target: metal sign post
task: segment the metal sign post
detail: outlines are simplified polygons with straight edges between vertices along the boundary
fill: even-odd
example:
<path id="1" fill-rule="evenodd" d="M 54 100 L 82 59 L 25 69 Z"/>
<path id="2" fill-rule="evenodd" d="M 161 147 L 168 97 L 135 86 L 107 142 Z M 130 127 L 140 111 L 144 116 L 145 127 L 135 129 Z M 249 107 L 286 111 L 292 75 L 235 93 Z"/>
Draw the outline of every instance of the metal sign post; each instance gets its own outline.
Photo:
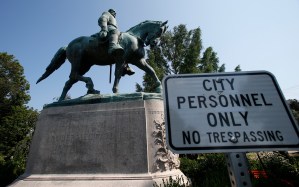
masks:
<path id="1" fill-rule="evenodd" d="M 232 187 L 251 187 L 252 185 L 251 183 L 249 170 L 247 156 L 246 158 L 246 154 L 241 152 L 242 153 L 226 153 L 226 158 L 227 166 L 231 184 Z"/>
<path id="2" fill-rule="evenodd" d="M 174 75 L 166 76 L 163 81 L 166 131 L 166 135 L 168 146 L 174 153 L 183 154 L 206 153 L 216 153 L 218 152 L 229 153 L 227 159 L 230 166 L 231 176 L 235 184 L 239 186 L 250 185 L 250 183 L 246 176 L 249 176 L 246 167 L 246 161 L 245 152 L 256 151 L 291 150 L 298 150 L 299 146 L 299 129 L 291 113 L 275 78 L 271 73 L 264 71 L 221 73 Z M 239 154 L 239 158 L 235 157 Z M 240 174 L 245 175 L 240 177 Z"/>

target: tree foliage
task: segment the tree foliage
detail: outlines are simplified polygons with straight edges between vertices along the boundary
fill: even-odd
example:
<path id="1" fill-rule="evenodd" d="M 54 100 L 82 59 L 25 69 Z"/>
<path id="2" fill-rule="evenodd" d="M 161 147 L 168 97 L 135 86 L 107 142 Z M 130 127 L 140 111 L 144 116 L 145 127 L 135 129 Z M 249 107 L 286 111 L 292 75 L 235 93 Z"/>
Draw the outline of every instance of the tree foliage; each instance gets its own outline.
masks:
<path id="1" fill-rule="evenodd" d="M 242 71 L 240 67 L 240 65 L 239 65 L 235 68 L 235 72 L 239 72 Z"/>
<path id="2" fill-rule="evenodd" d="M 153 68 L 161 81 L 165 75 L 174 74 L 202 73 L 215 72 L 225 72 L 225 64 L 219 65 L 219 60 L 216 53 L 211 46 L 203 51 L 201 36 L 201 32 L 200 28 L 193 29 L 188 31 L 185 25 L 181 24 L 174 27 L 172 31 L 167 31 L 161 38 L 160 44 L 154 48 L 147 51 L 148 56 L 147 61 Z M 143 77 L 143 81 L 142 85 L 136 83 L 136 92 L 154 92 L 155 89 L 154 82 L 149 75 L 145 74 Z"/>
<path id="3" fill-rule="evenodd" d="M 30 99 L 28 92 L 30 86 L 29 85 L 23 74 L 24 72 L 22 67 L 19 63 L 14 57 L 13 55 L 9 55 L 6 53 L 0 53 L 0 109 L 2 116 L 4 116 L 10 111 L 13 106 L 20 106 L 27 103 Z"/>
<path id="4" fill-rule="evenodd" d="M 30 85 L 25 78 L 23 68 L 18 61 L 13 56 L 6 53 L 0 53 L 0 182 L 0 186 L 4 186 L 13 181 L 16 177 L 24 172 L 26 159 L 28 152 L 31 138 L 37 118 L 38 112 L 26 106 L 26 105 L 30 99 L 29 92 Z"/>
<path id="5" fill-rule="evenodd" d="M 220 68 L 219 65 L 219 59 L 218 61 L 217 53 L 213 51 L 212 47 L 208 47 L 205 51 L 201 60 L 201 63 L 199 67 L 201 73 L 205 73 L 220 72 L 224 72 L 225 70 L 225 68 L 224 63 Z"/>
<path id="6" fill-rule="evenodd" d="M 298 124 L 299 124 L 299 101 L 295 99 L 289 99 L 288 101 L 289 105 L 294 117 Z"/>

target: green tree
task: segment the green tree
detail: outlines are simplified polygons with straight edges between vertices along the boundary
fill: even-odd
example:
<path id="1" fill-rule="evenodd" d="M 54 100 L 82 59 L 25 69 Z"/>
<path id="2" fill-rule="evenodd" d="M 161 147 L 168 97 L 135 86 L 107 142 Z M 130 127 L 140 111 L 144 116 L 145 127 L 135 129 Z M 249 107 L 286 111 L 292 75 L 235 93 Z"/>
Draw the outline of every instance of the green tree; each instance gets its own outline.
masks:
<path id="1" fill-rule="evenodd" d="M 225 71 L 225 67 L 224 64 L 219 67 L 219 60 L 216 52 L 214 52 L 212 47 L 208 47 L 205 51 L 201 60 L 201 62 L 199 68 L 201 73 L 210 73 L 219 72 L 223 72 Z"/>
<path id="2" fill-rule="evenodd" d="M 239 65 L 235 68 L 235 72 L 239 72 L 242 71 L 240 65 Z"/>
<path id="3" fill-rule="evenodd" d="M 186 38 L 186 48 L 185 57 L 183 63 L 181 63 L 180 71 L 178 73 L 182 74 L 191 73 L 199 73 L 198 65 L 200 64 L 200 53 L 202 49 L 201 38 L 201 33 L 200 28 L 199 28 L 189 31 L 188 38 Z M 191 39 L 190 43 L 189 40 L 189 39 Z"/>
<path id="4" fill-rule="evenodd" d="M 6 53 L 0 53 L 0 108 L 1 114 L 0 118 L 7 115 L 11 110 L 12 106 L 20 106 L 27 103 L 30 99 L 30 97 L 28 93 L 29 87 L 30 87 L 23 74 L 23 69 L 19 62 L 15 59 L 13 55 L 9 55 Z"/>
<path id="5" fill-rule="evenodd" d="M 173 31 L 169 31 L 164 34 L 161 38 L 160 47 L 162 51 L 162 54 L 169 64 L 169 73 L 177 74 L 188 73 L 197 73 L 199 72 L 197 67 L 200 62 L 200 54 L 202 49 L 201 36 L 201 32 L 200 28 L 188 31 L 185 25 L 181 24 L 175 27 L 174 27 Z"/>
<path id="6" fill-rule="evenodd" d="M 295 99 L 289 99 L 288 101 L 289 105 L 294 117 L 298 124 L 299 124 L 299 101 Z"/>
<path id="7" fill-rule="evenodd" d="M 26 106 L 26 105 L 30 99 L 29 92 L 30 85 L 25 78 L 23 68 L 18 61 L 13 56 L 6 53 L 0 53 L 0 125 L 0 186 L 4 186 L 12 182 L 16 177 L 24 172 L 26 159 L 28 152 L 31 138 L 37 118 L 38 112 Z"/>

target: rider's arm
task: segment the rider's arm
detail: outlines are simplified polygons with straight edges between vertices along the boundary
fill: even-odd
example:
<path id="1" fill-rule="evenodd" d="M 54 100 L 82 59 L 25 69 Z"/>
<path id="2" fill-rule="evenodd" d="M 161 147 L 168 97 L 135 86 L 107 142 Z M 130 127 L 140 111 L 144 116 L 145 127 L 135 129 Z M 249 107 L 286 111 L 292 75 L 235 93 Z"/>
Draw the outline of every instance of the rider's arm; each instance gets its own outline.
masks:
<path id="1" fill-rule="evenodd" d="M 103 14 L 100 18 L 99 17 L 98 24 L 101 28 L 102 31 L 108 31 L 107 22 L 108 24 L 109 16 L 104 13 Z"/>

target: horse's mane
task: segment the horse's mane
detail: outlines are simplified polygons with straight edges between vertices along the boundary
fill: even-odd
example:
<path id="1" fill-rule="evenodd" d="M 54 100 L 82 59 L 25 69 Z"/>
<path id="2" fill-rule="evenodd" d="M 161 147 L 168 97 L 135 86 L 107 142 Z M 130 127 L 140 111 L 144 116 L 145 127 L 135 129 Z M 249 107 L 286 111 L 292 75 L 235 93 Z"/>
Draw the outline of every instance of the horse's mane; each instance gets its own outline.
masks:
<path id="1" fill-rule="evenodd" d="M 133 32 L 136 28 L 137 29 L 143 25 L 149 23 L 162 24 L 162 21 L 155 21 L 148 20 L 144 21 L 135 26 L 132 27 L 128 30 L 125 32 L 131 32 L 129 33 Z"/>

